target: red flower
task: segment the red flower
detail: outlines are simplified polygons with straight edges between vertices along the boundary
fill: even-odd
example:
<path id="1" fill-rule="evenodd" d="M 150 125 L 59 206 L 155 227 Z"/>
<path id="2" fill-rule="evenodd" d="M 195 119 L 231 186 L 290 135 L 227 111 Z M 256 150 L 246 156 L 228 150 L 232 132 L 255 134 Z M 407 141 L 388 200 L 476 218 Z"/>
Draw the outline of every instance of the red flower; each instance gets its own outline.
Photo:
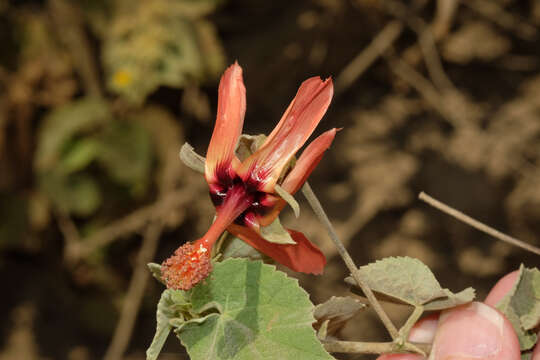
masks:
<path id="1" fill-rule="evenodd" d="M 331 79 L 323 81 L 318 77 L 310 78 L 302 83 L 295 97 L 277 125 L 258 150 L 241 162 L 234 153 L 242 131 L 246 102 L 241 68 L 236 62 L 226 70 L 220 81 L 217 117 L 212 137 L 208 148 L 205 166 L 205 176 L 209 186 L 211 199 L 216 207 L 217 218 L 205 235 L 193 243 L 184 244 L 162 265 L 162 274 L 169 288 L 188 290 L 205 278 L 211 270 L 210 258 L 212 246 L 223 232 L 227 230 L 278 262 L 296 271 L 317 274 L 322 273 L 326 260 L 321 251 L 300 232 L 287 230 L 296 244 L 278 244 L 267 241 L 261 235 L 261 228 L 272 223 L 287 203 L 275 193 L 275 186 L 294 155 L 304 144 L 319 123 L 329 106 L 333 93 L 333 85 Z M 293 167 L 280 184 L 283 189 L 292 194 L 299 190 L 318 163 L 333 140 L 337 129 L 331 129 L 318 137 L 306 148 Z"/>

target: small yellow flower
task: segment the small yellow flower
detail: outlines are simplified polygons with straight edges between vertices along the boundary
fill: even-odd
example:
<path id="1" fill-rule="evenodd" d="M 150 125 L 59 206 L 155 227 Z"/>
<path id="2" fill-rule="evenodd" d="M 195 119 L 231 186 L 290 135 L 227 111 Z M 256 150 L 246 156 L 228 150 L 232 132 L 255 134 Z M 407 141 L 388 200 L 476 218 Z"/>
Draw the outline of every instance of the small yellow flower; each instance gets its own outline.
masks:
<path id="1" fill-rule="evenodd" d="M 133 81 L 133 77 L 131 72 L 127 70 L 123 69 L 116 71 L 113 76 L 113 83 L 116 87 L 121 88 L 128 86 Z"/>

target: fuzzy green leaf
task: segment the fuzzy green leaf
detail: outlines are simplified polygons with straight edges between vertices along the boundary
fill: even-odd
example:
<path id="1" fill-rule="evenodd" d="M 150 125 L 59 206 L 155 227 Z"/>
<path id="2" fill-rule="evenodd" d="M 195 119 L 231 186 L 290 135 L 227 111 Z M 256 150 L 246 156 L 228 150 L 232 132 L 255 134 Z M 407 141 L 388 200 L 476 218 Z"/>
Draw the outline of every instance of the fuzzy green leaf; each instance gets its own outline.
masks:
<path id="1" fill-rule="evenodd" d="M 157 306 L 156 319 L 156 331 L 151 344 L 146 352 L 147 360 L 156 360 L 169 334 L 172 329 L 172 325 L 170 324 L 169 320 L 174 317 L 174 313 L 171 309 L 174 304 L 171 298 L 171 292 L 174 290 L 165 290 L 162 294 L 159 302 Z"/>
<path id="2" fill-rule="evenodd" d="M 407 257 L 389 257 L 364 266 L 359 269 L 362 273 L 368 284 L 378 298 L 385 301 L 416 306 L 422 306 L 426 310 L 440 310 L 457 306 L 472 301 L 475 295 L 474 289 L 468 288 L 456 294 L 447 289 L 442 288 L 429 268 L 419 260 Z M 356 283 L 352 277 L 348 277 L 344 281 L 356 288 Z"/>
<path id="3" fill-rule="evenodd" d="M 294 197 L 280 186 L 277 183 L 274 187 L 275 192 L 284 200 L 289 204 L 293 210 L 294 213 L 296 218 L 298 218 L 300 214 L 300 208 L 298 203 Z"/>
<path id="4" fill-rule="evenodd" d="M 281 244 L 297 244 L 292 238 L 288 231 L 282 226 L 280 222 L 279 217 L 276 218 L 270 225 L 266 226 L 261 226 L 260 231 L 261 229 L 260 235 L 266 240 L 272 243 Z"/>
<path id="5" fill-rule="evenodd" d="M 540 317 L 540 271 L 536 268 L 531 269 L 525 268 L 522 263 L 519 272 L 518 279 L 511 290 L 507 294 L 496 306 L 500 311 L 504 313 L 513 326 L 519 340 L 521 350 L 529 350 L 534 346 L 538 339 L 537 334 L 531 329 L 538 324 Z"/>
<path id="6" fill-rule="evenodd" d="M 156 318 L 156 332 L 151 344 L 146 352 L 147 360 L 156 360 L 170 332 L 174 328 L 181 328 L 188 321 L 203 321 L 200 319 L 194 318 L 191 309 L 191 304 L 189 299 L 190 293 L 178 290 L 166 289 L 162 294 L 157 307 Z"/>
<path id="7" fill-rule="evenodd" d="M 228 234 L 223 242 L 220 247 L 220 252 L 223 259 L 234 258 L 244 258 L 252 260 L 261 260 L 265 262 L 265 263 L 272 262 L 272 259 L 255 249 L 244 241 L 238 238 L 231 234 Z"/>
<path id="8" fill-rule="evenodd" d="M 205 158 L 197 154 L 194 149 L 190 144 L 186 142 L 181 148 L 180 153 L 180 158 L 184 164 L 193 170 L 203 174 L 205 173 Z"/>
<path id="9" fill-rule="evenodd" d="M 407 257 L 389 257 L 361 267 L 359 271 L 361 272 L 372 290 L 383 300 L 417 306 L 423 305 L 436 299 L 446 297 L 446 293 L 440 285 L 428 267 L 419 260 Z M 345 282 L 356 284 L 350 276 Z"/>
<path id="10" fill-rule="evenodd" d="M 536 268 L 531 269 L 525 269 L 520 282 L 517 294 L 521 298 L 513 300 L 519 312 L 521 314 L 520 319 L 522 325 L 525 330 L 532 330 L 540 325 L 540 271 Z"/>
<path id="11" fill-rule="evenodd" d="M 161 270 L 161 265 L 160 265 L 156 263 L 148 263 L 147 266 L 149 269 L 152 275 L 156 280 L 165 285 L 165 282 L 162 277 Z"/>
<path id="12" fill-rule="evenodd" d="M 443 289 L 447 297 L 445 298 L 436 299 L 424 305 L 424 311 L 437 311 L 446 309 L 458 306 L 473 301 L 475 297 L 475 289 L 470 287 L 465 289 L 458 293 L 453 293 L 447 289 Z"/>
<path id="13" fill-rule="evenodd" d="M 176 332 L 182 343 L 187 349 L 192 360 L 235 359 L 233 360 L 270 359 L 295 360 L 332 359 L 319 342 L 313 328 L 313 307 L 306 292 L 298 286 L 297 280 L 289 278 L 273 266 L 244 259 L 229 259 L 217 264 L 208 279 L 193 289 L 191 298 L 194 312 L 200 313 L 211 312 L 201 323 L 189 322 Z"/>
<path id="14" fill-rule="evenodd" d="M 330 299 L 323 303 L 316 306 L 314 312 L 314 316 L 317 322 L 314 327 L 319 330 L 320 336 L 328 334 L 333 335 L 340 329 L 358 312 L 366 308 L 367 306 L 358 300 L 350 297 L 338 297 L 332 296 Z"/>

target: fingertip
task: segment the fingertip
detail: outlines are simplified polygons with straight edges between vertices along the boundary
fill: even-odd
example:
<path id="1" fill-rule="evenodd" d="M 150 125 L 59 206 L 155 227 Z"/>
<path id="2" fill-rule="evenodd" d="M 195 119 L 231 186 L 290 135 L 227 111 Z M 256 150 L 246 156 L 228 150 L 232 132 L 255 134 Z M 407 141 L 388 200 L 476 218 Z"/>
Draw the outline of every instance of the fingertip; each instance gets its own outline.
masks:
<path id="1" fill-rule="evenodd" d="M 377 358 L 377 360 L 425 360 L 425 357 L 421 356 L 422 355 L 410 354 L 388 354 L 386 355 L 382 355 Z"/>
<path id="2" fill-rule="evenodd" d="M 441 314 L 430 357 L 436 360 L 443 359 L 478 359 L 501 360 L 520 360 L 519 342 L 511 324 L 500 312 L 489 306 L 478 302 L 474 302 L 444 312 Z"/>
<path id="3" fill-rule="evenodd" d="M 489 305 L 494 307 L 512 288 L 517 280 L 519 273 L 519 269 L 506 275 L 497 282 L 494 287 L 493 287 L 484 301 L 485 304 Z"/>
<path id="4" fill-rule="evenodd" d="M 408 340 L 412 342 L 421 343 L 432 343 L 435 336 L 436 330 L 438 325 L 439 317 L 439 313 L 435 313 L 423 318 L 416 323 L 411 330 L 409 334 Z"/>
<path id="5" fill-rule="evenodd" d="M 534 348 L 532 355 L 531 360 L 540 360 L 540 341 L 539 341 Z M 540 330 L 538 333 L 538 337 L 540 338 Z"/>

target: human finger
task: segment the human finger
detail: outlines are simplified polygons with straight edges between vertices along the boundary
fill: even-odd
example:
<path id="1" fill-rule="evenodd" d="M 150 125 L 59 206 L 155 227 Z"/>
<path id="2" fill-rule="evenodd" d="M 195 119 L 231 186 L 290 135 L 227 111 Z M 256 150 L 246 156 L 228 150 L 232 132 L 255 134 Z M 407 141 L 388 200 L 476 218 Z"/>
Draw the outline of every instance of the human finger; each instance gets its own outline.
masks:
<path id="1" fill-rule="evenodd" d="M 477 302 L 472 303 L 448 310 L 441 313 L 431 352 L 430 359 L 439 360 L 520 360 L 519 342 L 510 322 L 497 310 L 485 304 Z"/>
<path id="2" fill-rule="evenodd" d="M 412 342 L 423 343 L 430 343 L 432 342 L 436 332 L 439 314 L 437 313 L 426 317 L 420 320 L 414 325 L 409 334 L 408 340 Z M 423 356 L 414 354 L 387 354 L 381 356 L 376 359 L 379 360 L 422 360 L 426 359 Z"/>
<path id="3" fill-rule="evenodd" d="M 517 280 L 519 273 L 519 269 L 506 275 L 497 282 L 494 287 L 493 287 L 484 301 L 485 304 L 495 307 L 498 302 L 511 290 Z"/>

